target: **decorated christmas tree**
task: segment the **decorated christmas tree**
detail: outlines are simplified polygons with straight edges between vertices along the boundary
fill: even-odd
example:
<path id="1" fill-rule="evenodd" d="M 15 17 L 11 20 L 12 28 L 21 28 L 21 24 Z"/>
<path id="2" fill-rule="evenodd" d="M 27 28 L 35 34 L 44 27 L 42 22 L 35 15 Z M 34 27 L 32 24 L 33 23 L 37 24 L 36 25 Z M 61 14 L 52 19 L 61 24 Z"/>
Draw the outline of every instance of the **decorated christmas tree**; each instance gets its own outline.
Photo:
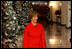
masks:
<path id="1" fill-rule="evenodd" d="M 25 26 L 27 22 L 31 21 L 28 19 L 28 14 L 32 9 L 33 11 L 33 8 L 31 4 L 31 1 L 24 1 L 22 5 L 20 6 L 17 2 L 15 3 L 17 16 L 18 20 L 18 25 L 22 26 L 23 24 Z"/>
<path id="2" fill-rule="evenodd" d="M 4 20 L 7 22 L 2 22 L 5 26 L 6 33 L 7 32 L 10 36 L 11 34 L 14 35 L 17 31 L 18 25 L 16 15 L 15 11 L 13 9 L 12 4 L 13 6 L 12 1 L 3 1 L 3 6 L 5 7 L 3 7 L 5 11 L 6 15 L 5 17 L 4 15 Z"/>
<path id="3" fill-rule="evenodd" d="M 16 17 L 17 16 L 14 10 L 13 10 L 13 1 L 1 1 L 2 5 L 1 5 L 1 17 L 3 18 L 1 20 L 2 21 L 2 24 L 4 26 L 4 29 L 5 31 L 1 33 L 4 33 L 6 35 L 6 37 L 4 37 L 4 40 L 5 40 L 4 42 L 8 43 L 6 45 L 7 47 L 6 48 L 10 48 L 8 46 L 9 43 L 13 43 L 16 44 L 14 42 L 15 41 L 15 38 L 17 36 L 17 32 L 18 32 L 18 22 L 17 22 L 17 18 Z M 3 35 L 1 35 L 3 37 Z M 12 40 L 12 42 L 10 42 Z M 2 38 L 3 39 L 3 38 Z M 7 40 L 7 41 L 6 41 Z"/>
<path id="4" fill-rule="evenodd" d="M 15 42 L 17 34 L 18 33 L 19 33 L 18 27 L 19 29 L 20 27 L 19 26 L 25 25 L 23 27 L 28 24 L 25 24 L 30 22 L 30 20 L 28 18 L 28 14 L 32 9 L 33 11 L 33 8 L 31 4 L 31 1 L 24 1 L 24 2 L 21 6 L 15 1 L 1 1 L 2 5 L 1 3 L 1 20 L 2 24 L 1 22 L 2 25 L 1 25 L 3 29 L 2 30 L 2 36 L 1 34 L 2 39 L 1 40 L 5 42 L 1 42 L 3 46 L 3 43 L 7 44 L 4 46 L 6 47 L 2 46 L 5 48 L 11 48 L 9 46 L 10 42 L 14 48 L 16 47 L 17 49 L 17 46 Z M 4 32 L 3 30 L 4 28 Z M 23 31 L 24 31 L 24 30 L 23 29 Z M 3 39 L 5 40 L 2 40 Z"/>

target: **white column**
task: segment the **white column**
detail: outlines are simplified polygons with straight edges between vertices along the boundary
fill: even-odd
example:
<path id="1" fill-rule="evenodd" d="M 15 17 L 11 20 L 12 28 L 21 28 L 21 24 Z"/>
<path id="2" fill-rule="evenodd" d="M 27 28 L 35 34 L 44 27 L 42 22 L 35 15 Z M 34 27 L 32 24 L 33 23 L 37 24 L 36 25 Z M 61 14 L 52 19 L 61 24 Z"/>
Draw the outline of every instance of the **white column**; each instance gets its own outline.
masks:
<path id="1" fill-rule="evenodd" d="M 66 12 L 66 6 L 65 1 L 61 1 L 61 24 L 66 24 L 66 14 L 67 10 Z"/>
<path id="2" fill-rule="evenodd" d="M 70 17 L 71 13 L 69 9 L 70 7 L 71 9 L 70 3 L 71 5 L 71 1 L 61 1 L 61 24 L 66 24 L 66 28 L 67 27 L 71 26 Z"/>
<path id="3" fill-rule="evenodd" d="M 70 27 L 71 25 L 70 19 L 71 13 L 71 11 L 69 9 L 72 7 L 70 5 L 71 1 L 66 1 L 66 6 L 67 10 L 66 8 L 67 13 L 65 14 L 67 14 L 66 19 L 66 27 Z"/>

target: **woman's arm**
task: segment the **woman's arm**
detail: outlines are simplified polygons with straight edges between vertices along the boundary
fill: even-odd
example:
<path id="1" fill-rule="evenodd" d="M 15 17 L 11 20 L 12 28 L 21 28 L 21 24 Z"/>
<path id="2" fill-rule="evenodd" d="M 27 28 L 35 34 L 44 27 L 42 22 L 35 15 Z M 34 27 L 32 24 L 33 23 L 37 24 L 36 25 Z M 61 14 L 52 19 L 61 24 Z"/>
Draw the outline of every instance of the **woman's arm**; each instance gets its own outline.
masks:
<path id="1" fill-rule="evenodd" d="M 45 36 L 45 34 L 43 26 L 42 27 L 42 44 L 43 48 L 46 48 Z"/>
<path id="2" fill-rule="evenodd" d="M 23 48 L 27 48 L 28 44 L 28 28 L 26 26 L 24 32 L 23 43 Z"/>

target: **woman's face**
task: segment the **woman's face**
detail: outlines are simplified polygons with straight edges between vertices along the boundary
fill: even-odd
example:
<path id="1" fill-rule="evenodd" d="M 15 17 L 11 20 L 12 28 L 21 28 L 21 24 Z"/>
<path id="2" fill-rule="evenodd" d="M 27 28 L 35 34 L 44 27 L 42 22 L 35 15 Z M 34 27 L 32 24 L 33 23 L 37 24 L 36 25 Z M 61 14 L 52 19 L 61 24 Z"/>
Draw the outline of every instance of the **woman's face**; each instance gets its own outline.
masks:
<path id="1" fill-rule="evenodd" d="M 31 21 L 36 23 L 38 19 L 38 16 L 36 15 L 32 17 Z"/>

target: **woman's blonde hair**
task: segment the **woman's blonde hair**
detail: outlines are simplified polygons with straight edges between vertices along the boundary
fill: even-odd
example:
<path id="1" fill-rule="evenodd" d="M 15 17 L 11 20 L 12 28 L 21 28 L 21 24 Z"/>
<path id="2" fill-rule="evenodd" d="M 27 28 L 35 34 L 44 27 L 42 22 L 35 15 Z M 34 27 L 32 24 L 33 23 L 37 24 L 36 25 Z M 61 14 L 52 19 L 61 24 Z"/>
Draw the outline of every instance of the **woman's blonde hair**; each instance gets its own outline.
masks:
<path id="1" fill-rule="evenodd" d="M 36 11 L 32 10 L 34 11 L 30 11 L 28 15 L 29 20 L 30 19 L 34 16 L 37 15 L 38 16 L 39 15 Z"/>

